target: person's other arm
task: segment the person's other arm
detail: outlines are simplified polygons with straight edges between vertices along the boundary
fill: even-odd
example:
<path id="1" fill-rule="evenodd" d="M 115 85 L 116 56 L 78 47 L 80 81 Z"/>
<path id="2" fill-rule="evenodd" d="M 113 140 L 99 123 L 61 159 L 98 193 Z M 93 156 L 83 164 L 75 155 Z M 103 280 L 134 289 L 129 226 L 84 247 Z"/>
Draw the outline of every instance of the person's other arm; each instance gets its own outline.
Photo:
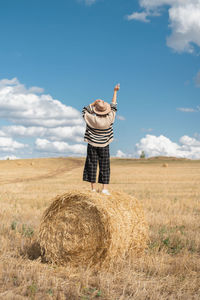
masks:
<path id="1" fill-rule="evenodd" d="M 84 107 L 82 111 L 83 118 L 86 112 L 87 112 L 91 114 L 93 114 L 93 106 L 95 106 L 95 104 L 100 100 L 95 100 L 95 101 L 87 106 Z"/>
<path id="2" fill-rule="evenodd" d="M 120 84 L 117 84 L 114 89 L 113 99 L 112 100 L 111 105 L 110 103 L 112 113 L 114 113 L 113 116 L 115 119 L 115 114 L 117 111 L 117 101 L 116 103 L 117 99 L 117 92 L 118 92 L 120 88 Z"/>
<path id="3" fill-rule="evenodd" d="M 114 92 L 112 102 L 114 104 L 116 104 L 117 98 L 117 92 L 118 92 L 120 88 L 120 84 L 117 84 L 114 89 Z"/>
<path id="4" fill-rule="evenodd" d="M 90 104 L 90 105 L 83 107 L 82 113 L 83 119 L 85 117 L 85 113 L 87 112 L 91 114 L 93 113 L 93 104 Z"/>

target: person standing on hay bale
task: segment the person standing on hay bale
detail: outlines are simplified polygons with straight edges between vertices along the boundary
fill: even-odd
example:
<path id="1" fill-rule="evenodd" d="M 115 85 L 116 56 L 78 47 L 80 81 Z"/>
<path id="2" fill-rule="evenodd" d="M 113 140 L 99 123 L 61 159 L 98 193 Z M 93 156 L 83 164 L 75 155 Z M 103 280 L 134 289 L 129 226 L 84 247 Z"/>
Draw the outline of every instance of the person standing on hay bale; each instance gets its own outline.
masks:
<path id="1" fill-rule="evenodd" d="M 117 94 L 121 85 L 117 84 L 114 89 L 114 93 L 113 98 L 111 104 L 109 104 L 100 99 L 96 100 L 88 106 L 83 108 L 82 114 L 84 119 L 86 123 L 86 129 L 84 139 L 84 141 L 88 143 L 87 150 L 87 155 L 84 168 L 83 175 L 83 180 L 91 183 L 91 188 L 93 192 L 96 192 L 95 188 L 97 167 L 97 163 L 99 162 L 99 172 L 98 183 L 102 183 L 102 193 L 107 195 L 111 195 L 106 187 L 109 183 L 110 177 L 110 160 L 109 145 L 113 140 L 113 128 L 112 126 L 114 122 L 117 109 Z"/>

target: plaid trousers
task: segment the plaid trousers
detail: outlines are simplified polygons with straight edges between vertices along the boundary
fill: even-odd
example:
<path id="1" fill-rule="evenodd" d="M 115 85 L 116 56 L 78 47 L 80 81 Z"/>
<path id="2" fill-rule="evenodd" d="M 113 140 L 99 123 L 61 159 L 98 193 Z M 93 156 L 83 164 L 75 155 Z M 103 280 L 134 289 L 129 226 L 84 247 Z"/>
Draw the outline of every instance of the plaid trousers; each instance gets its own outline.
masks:
<path id="1" fill-rule="evenodd" d="M 104 147 L 95 147 L 89 144 L 88 145 L 87 150 L 87 154 L 83 175 L 83 179 L 84 181 L 88 181 L 94 184 L 96 181 L 97 165 L 99 161 L 99 172 L 98 183 L 107 184 L 109 184 L 110 176 L 110 160 L 109 145 L 108 145 Z"/>

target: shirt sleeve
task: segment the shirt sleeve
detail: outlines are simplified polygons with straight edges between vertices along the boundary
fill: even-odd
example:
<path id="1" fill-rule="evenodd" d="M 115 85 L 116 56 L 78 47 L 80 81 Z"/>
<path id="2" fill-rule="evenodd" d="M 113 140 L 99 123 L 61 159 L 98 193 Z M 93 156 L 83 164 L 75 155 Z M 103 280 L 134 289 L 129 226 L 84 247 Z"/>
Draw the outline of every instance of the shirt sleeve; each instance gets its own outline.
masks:
<path id="1" fill-rule="evenodd" d="M 82 114 L 83 119 L 85 117 L 85 113 L 87 112 L 92 114 L 93 112 L 92 108 L 90 105 L 83 107 Z"/>

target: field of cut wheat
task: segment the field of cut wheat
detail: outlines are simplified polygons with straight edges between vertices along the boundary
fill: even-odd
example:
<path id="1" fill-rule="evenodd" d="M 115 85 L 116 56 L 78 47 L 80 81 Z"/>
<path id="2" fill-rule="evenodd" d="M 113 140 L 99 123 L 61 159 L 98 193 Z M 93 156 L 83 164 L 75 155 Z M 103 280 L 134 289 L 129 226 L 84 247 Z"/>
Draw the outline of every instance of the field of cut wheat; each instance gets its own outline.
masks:
<path id="1" fill-rule="evenodd" d="M 200 299 L 200 161 L 184 160 L 169 158 L 139 159 L 120 159 L 112 158 L 111 163 L 111 177 L 110 192 L 119 191 L 135 197 L 142 205 L 149 228 L 149 240 L 145 252 L 134 259 L 122 259 L 116 262 L 111 269 L 92 269 L 89 265 L 72 267 L 70 264 L 65 266 L 47 263 L 41 257 L 36 241 L 38 235 L 39 225 L 44 212 L 48 208 L 54 197 L 61 195 L 71 190 L 79 190 L 85 193 L 89 190 L 89 185 L 82 181 L 82 173 L 84 162 L 84 158 L 53 158 L 51 159 L 36 159 L 0 161 L 0 299 L 11 299 L 15 300 L 28 299 L 88 300 L 93 299 L 110 300 L 147 299 L 151 300 Z"/>

